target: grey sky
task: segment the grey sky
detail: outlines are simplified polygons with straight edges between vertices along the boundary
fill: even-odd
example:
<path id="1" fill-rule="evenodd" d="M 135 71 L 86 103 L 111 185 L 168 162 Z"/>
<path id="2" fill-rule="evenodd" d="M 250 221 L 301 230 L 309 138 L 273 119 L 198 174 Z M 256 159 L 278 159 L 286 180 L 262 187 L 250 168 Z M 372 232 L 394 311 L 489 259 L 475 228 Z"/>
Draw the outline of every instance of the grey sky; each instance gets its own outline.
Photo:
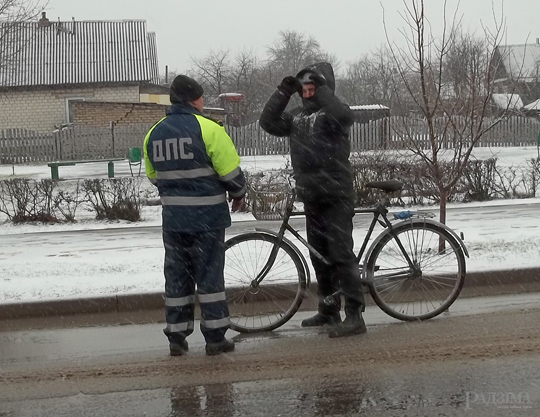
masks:
<path id="1" fill-rule="evenodd" d="M 191 57 L 201 58 L 211 50 L 225 49 L 234 53 L 243 49 L 253 49 L 262 59 L 268 46 L 277 39 L 279 30 L 295 30 L 312 36 L 318 40 L 324 50 L 334 55 L 345 64 L 375 49 L 385 42 L 382 5 L 385 9 L 387 27 L 391 37 L 402 43 L 398 28 L 403 28 L 404 24 L 397 12 L 405 9 L 401 0 L 311 0 L 307 1 L 291 0 L 79 0 L 50 0 L 47 12 L 50 20 L 71 20 L 72 16 L 77 20 L 104 20 L 143 19 L 147 21 L 149 31 L 156 31 L 160 69 L 161 73 L 167 64 L 171 70 L 183 72 L 191 67 Z M 504 13 L 508 26 L 507 43 L 517 43 L 534 42 L 540 35 L 540 0 L 507 0 L 504 5 Z M 460 10 L 464 25 L 472 31 L 481 31 L 480 21 L 493 25 L 492 6 L 493 1 L 500 17 L 501 0 L 462 0 Z M 440 24 L 443 0 L 426 0 L 427 8 L 433 24 Z M 454 11 L 457 0 L 448 0 L 448 10 Z"/>

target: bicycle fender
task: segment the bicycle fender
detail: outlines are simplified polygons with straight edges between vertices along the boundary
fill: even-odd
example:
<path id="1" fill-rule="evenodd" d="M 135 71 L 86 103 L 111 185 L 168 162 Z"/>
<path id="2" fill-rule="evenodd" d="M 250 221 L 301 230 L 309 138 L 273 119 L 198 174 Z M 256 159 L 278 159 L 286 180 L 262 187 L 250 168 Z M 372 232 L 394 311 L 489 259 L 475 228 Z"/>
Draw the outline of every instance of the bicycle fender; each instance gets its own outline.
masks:
<path id="1" fill-rule="evenodd" d="M 428 219 L 426 219 L 427 223 L 430 223 L 441 227 L 444 229 L 453 236 L 459 244 L 463 250 L 463 252 L 468 259 L 469 257 L 469 252 L 463 241 L 456 232 L 455 233 L 453 229 L 451 229 L 446 225 L 436 220 Z"/>
<path id="2" fill-rule="evenodd" d="M 453 236 L 460 245 L 466 257 L 468 258 L 470 257 L 467 249 L 463 241 L 455 231 L 446 225 L 438 221 L 431 219 L 415 219 L 415 221 L 420 221 L 423 223 L 430 223 L 437 226 L 444 228 L 447 231 Z"/>
<path id="3" fill-rule="evenodd" d="M 396 225 L 396 227 L 405 222 L 415 224 L 424 224 L 428 223 L 441 228 L 445 230 L 451 234 L 459 244 L 465 255 L 469 259 L 469 254 L 467 249 L 464 243 L 457 233 L 446 225 L 439 222 L 435 220 L 423 218 L 424 219 L 412 219 L 401 222 Z M 372 252 L 374 248 L 379 242 L 383 237 L 390 233 L 390 229 L 386 229 L 377 236 L 368 249 L 364 258 L 367 261 Z M 363 262 L 362 274 L 363 280 L 366 275 L 367 262 Z"/>
<path id="4" fill-rule="evenodd" d="M 293 244 L 290 240 L 285 237 L 281 238 L 285 243 L 291 247 L 301 260 L 305 271 L 306 279 L 306 288 L 309 289 L 311 281 L 309 267 L 305 258 L 296 245 Z M 259 228 L 254 228 L 257 232 L 274 236 L 278 238 L 278 233 L 272 230 Z"/>

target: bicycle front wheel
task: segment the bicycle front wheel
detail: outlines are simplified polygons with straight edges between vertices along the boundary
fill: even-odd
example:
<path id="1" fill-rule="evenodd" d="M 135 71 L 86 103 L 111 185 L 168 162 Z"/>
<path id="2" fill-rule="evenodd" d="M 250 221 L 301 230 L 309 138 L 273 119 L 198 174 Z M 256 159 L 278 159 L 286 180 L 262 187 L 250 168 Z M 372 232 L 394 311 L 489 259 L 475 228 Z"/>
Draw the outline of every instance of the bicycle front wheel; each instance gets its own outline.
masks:
<path id="1" fill-rule="evenodd" d="M 276 258 L 261 283 L 255 283 L 256 279 L 267 263 L 274 247 L 278 244 L 278 237 L 263 233 L 248 233 L 231 238 L 225 244 L 225 263 L 224 274 L 227 287 L 227 300 L 230 316 L 230 328 L 242 333 L 249 333 L 274 330 L 288 321 L 297 311 L 303 299 L 306 287 L 306 274 L 302 260 L 293 248 L 285 242 L 280 242 Z"/>
<path id="2" fill-rule="evenodd" d="M 371 295 L 378 306 L 385 312 L 395 318 L 406 321 L 425 320 L 435 317 L 448 309 L 458 296 L 464 283 L 466 265 L 464 254 L 459 242 L 444 227 L 421 220 L 400 223 L 394 227 L 395 237 L 387 229 L 367 256 L 365 275 Z M 397 242 L 396 236 L 414 265 L 412 269 Z"/>

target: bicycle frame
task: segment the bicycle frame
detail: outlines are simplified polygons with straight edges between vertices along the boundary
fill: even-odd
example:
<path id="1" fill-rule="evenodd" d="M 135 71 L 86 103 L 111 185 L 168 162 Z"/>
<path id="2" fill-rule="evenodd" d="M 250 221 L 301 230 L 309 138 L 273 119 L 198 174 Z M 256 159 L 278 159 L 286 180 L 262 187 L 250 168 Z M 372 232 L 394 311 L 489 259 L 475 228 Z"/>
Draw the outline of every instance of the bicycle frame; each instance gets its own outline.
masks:
<path id="1" fill-rule="evenodd" d="M 405 210 L 389 211 L 388 206 L 392 193 L 400 191 L 404 185 L 398 180 L 367 183 L 366 187 L 380 190 L 382 198 L 371 208 L 353 208 L 353 214 L 372 214 L 361 219 L 361 230 L 363 242 L 357 241 L 359 251 L 354 254 L 358 269 L 358 285 L 369 291 L 373 300 L 385 313 L 397 319 L 407 321 L 426 320 L 436 316 L 447 310 L 458 297 L 465 282 L 467 250 L 463 241 L 463 233 L 458 234 L 447 226 L 434 219 L 435 214 L 424 211 Z M 255 228 L 255 233 L 251 232 L 231 238 L 225 249 L 230 251 L 229 273 L 242 290 L 240 297 L 230 298 L 237 311 L 233 329 L 241 332 L 270 331 L 284 324 L 298 311 L 310 283 L 311 266 L 306 252 L 300 245 L 307 247 L 312 260 L 320 260 L 328 266 L 330 258 L 319 252 L 289 222 L 291 217 L 305 216 L 310 210 L 294 211 L 295 193 L 294 187 L 291 194 L 282 194 L 282 189 L 261 190 L 261 195 L 253 194 L 254 214 L 264 213 L 266 218 L 274 218 L 277 213 L 282 222 L 269 229 Z M 326 305 L 334 305 L 343 295 L 346 300 L 351 296 L 340 289 L 321 300 Z M 260 302 L 273 306 L 268 312 L 252 308 L 249 304 Z M 286 235 L 287 231 L 291 233 L 299 242 Z M 256 205 L 260 201 L 261 210 Z M 243 267 L 245 261 L 248 268 Z"/>
<path id="2" fill-rule="evenodd" d="M 279 249 L 279 245 L 284 239 L 285 232 L 288 231 L 294 236 L 315 256 L 328 266 L 330 264 L 327 259 L 308 243 L 288 222 L 290 217 L 302 216 L 306 214 L 304 211 L 293 211 L 295 198 L 294 190 L 288 197 L 282 223 L 277 234 L 278 242 L 274 247 L 265 265 L 257 276 L 252 282 L 252 287 L 257 287 L 262 281 L 270 270 L 274 263 Z M 393 231 L 393 226 L 386 216 L 388 212 L 386 206 L 388 201 L 386 197 L 373 208 L 354 208 L 354 214 L 362 214 L 373 213 L 373 218 L 366 234 L 362 245 L 356 258 L 357 263 L 361 266 L 360 263 L 375 227 L 377 223 L 381 224 L 384 228 L 388 228 L 395 239 L 407 262 L 413 273 L 418 269 L 410 258 L 398 237 Z M 261 229 L 255 229 L 262 231 Z"/>

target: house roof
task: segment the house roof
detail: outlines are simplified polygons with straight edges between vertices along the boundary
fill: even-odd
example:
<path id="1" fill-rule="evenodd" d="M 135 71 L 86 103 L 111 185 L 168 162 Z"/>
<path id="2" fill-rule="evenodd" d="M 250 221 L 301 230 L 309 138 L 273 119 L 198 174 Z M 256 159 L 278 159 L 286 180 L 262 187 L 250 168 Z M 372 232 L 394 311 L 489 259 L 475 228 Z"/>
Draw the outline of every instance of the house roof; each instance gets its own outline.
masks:
<path id="1" fill-rule="evenodd" d="M 349 106 L 351 110 L 389 110 L 389 108 L 383 105 L 379 104 L 374 104 L 370 105 L 357 105 Z"/>
<path id="2" fill-rule="evenodd" d="M 538 99 L 534 101 L 523 107 L 523 110 L 529 110 L 540 111 L 540 99 Z"/>
<path id="3" fill-rule="evenodd" d="M 5 55 L 9 64 L 0 66 L 0 87 L 19 87 L 98 83 L 158 82 L 159 76 L 155 33 L 147 32 L 145 20 L 49 22 L 44 16 L 46 24 L 35 22 L 14 24 L 7 22 L 0 22 L 0 51 L 14 51 Z"/>
<path id="4" fill-rule="evenodd" d="M 540 74 L 540 43 L 534 43 L 536 44 L 512 45 L 502 45 L 498 47 L 498 50 L 502 59 L 502 63 L 509 78 L 519 79 L 523 81 L 534 81 Z"/>
<path id="5" fill-rule="evenodd" d="M 521 97 L 517 94 L 508 94 L 503 93 L 499 94 L 492 94 L 493 101 L 498 108 L 503 109 L 514 110 L 518 110 L 523 107 L 523 103 Z"/>

